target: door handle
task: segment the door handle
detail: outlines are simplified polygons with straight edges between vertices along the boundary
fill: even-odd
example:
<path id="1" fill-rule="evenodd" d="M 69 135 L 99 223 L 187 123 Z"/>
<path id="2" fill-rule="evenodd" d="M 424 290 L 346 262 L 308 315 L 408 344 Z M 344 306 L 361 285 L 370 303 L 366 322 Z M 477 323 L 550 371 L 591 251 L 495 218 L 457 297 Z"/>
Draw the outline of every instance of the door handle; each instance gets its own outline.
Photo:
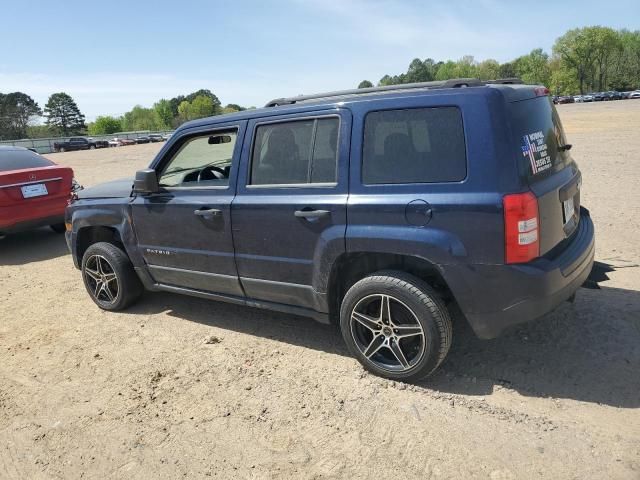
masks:
<path id="1" fill-rule="evenodd" d="M 222 215 L 222 210 L 216 209 L 198 209 L 194 211 L 195 216 L 208 217 L 218 216 Z"/>
<path id="2" fill-rule="evenodd" d="M 302 218 L 311 219 L 324 217 L 330 215 L 330 211 L 326 210 L 314 210 L 312 209 L 306 210 L 296 210 L 294 213 L 295 217 Z"/>

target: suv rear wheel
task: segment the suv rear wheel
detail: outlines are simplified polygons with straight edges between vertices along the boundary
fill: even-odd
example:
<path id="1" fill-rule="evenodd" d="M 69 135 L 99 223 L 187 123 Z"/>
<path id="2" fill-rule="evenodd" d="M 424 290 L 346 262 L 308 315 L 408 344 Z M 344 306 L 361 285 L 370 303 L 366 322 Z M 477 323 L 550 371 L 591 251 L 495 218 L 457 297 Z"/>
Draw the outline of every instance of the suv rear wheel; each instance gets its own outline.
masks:
<path id="1" fill-rule="evenodd" d="M 83 256 L 81 268 L 84 284 L 92 300 L 102 309 L 112 311 L 122 310 L 135 302 L 142 295 L 143 289 L 142 284 L 137 276 L 129 259 L 125 253 L 115 245 L 104 242 L 99 242 L 90 246 Z"/>
<path id="2" fill-rule="evenodd" d="M 340 324 L 343 337 L 351 352 L 365 368 L 375 374 L 394 380 L 413 381 L 431 374 L 443 361 L 450 347 L 452 335 L 451 319 L 445 306 L 434 290 L 423 280 L 403 272 L 385 271 L 364 278 L 353 285 L 343 299 L 340 315 Z"/>

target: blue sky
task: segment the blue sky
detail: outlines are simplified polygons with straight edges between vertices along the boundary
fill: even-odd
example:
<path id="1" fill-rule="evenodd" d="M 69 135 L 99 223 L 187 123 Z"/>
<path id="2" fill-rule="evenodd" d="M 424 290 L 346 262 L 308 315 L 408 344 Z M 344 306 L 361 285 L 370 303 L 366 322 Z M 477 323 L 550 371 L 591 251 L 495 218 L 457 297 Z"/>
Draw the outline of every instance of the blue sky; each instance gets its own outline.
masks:
<path id="1" fill-rule="evenodd" d="M 25 91 L 43 106 L 49 94 L 63 90 L 73 96 L 89 120 L 100 114 L 122 114 L 136 104 L 150 106 L 157 100 L 209 87 L 224 103 L 260 106 L 275 97 L 354 87 L 364 78 L 375 82 L 384 75 L 404 72 L 412 58 L 457 59 L 465 55 L 507 61 L 540 46 L 549 52 L 556 38 L 570 28 L 596 24 L 619 28 L 640 29 L 640 10 L 637 1 L 625 0 L 607 4 L 568 0 L 526 2 L 493 0 L 466 1 L 312 0 L 160 1 L 120 1 L 98 2 L 69 0 L 65 2 L 0 0 L 0 92 Z"/>

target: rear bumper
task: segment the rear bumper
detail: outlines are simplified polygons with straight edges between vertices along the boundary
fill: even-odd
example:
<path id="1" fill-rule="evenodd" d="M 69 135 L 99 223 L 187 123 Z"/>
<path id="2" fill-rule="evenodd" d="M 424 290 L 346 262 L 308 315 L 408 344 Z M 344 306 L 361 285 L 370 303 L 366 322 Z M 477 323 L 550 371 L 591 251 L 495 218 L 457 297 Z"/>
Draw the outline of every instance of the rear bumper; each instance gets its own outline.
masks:
<path id="1" fill-rule="evenodd" d="M 533 320 L 546 314 L 571 297 L 584 282 L 590 274 L 593 264 L 595 249 L 595 235 L 593 223 L 587 210 L 582 207 L 579 227 L 571 242 L 560 255 L 552 259 L 540 258 L 530 263 L 517 265 L 480 265 L 458 266 L 445 269 L 445 277 L 459 305 L 478 337 L 487 339 L 496 337 L 509 326 Z"/>
<path id="2" fill-rule="evenodd" d="M 45 226 L 47 226 L 64 222 L 64 214 L 59 214 L 33 219 L 24 220 L 8 225 L 0 225 L 0 234 L 11 234 L 34 229 Z"/>

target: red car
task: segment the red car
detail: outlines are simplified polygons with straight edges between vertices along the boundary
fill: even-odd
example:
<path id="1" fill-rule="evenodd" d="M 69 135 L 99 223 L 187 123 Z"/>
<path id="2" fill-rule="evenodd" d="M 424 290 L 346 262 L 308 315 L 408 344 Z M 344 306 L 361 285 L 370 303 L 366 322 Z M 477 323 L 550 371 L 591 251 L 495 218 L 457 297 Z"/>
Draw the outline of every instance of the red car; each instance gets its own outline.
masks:
<path id="1" fill-rule="evenodd" d="M 56 232 L 63 233 L 65 229 L 64 220 L 64 212 L 75 184 L 72 168 L 60 166 L 34 152 L 22 147 L 0 146 L 0 235 L 48 225 Z"/>

